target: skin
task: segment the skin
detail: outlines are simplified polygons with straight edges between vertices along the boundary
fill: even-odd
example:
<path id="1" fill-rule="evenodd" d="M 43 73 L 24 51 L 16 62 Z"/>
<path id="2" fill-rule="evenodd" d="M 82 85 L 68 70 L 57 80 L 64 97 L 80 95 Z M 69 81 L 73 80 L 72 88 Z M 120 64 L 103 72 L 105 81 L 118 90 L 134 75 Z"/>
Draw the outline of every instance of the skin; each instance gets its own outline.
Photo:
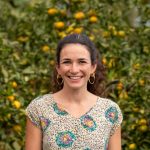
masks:
<path id="1" fill-rule="evenodd" d="M 26 133 L 25 146 L 25 150 L 42 150 L 42 142 L 41 144 L 42 138 L 42 134 L 41 130 L 34 125 L 29 119 L 30 118 L 27 118 L 26 129 Z"/>
<path id="2" fill-rule="evenodd" d="M 58 73 L 59 74 L 60 74 L 64 81 L 64 89 L 70 90 L 68 89 L 72 88 L 71 89 L 76 91 L 77 90 L 81 92 L 80 90 L 84 90 L 87 91 L 87 83 L 89 78 L 91 74 L 95 72 L 96 67 L 96 63 L 95 65 L 91 65 L 90 55 L 86 47 L 80 44 L 69 44 L 63 48 L 60 55 L 60 64 L 58 64 L 56 68 Z M 72 79 L 68 78 L 68 76 L 80 78 L 78 80 L 76 79 Z"/>
<path id="3" fill-rule="evenodd" d="M 95 72 L 96 66 L 96 64 L 94 65 L 91 64 L 90 54 L 85 46 L 84 46 L 80 44 L 67 44 L 62 50 L 60 54 L 60 64 L 57 64 L 56 68 L 58 73 L 59 74 L 60 74 L 64 81 L 64 86 L 62 90 L 54 94 L 53 95 L 53 96 L 57 103 L 61 105 L 69 114 L 76 118 L 78 118 L 84 114 L 95 104 L 97 100 L 97 96 L 94 95 L 87 91 L 87 83 L 89 78 L 91 74 Z M 91 103 L 91 99 L 95 99 L 92 101 Z"/>
<path id="4" fill-rule="evenodd" d="M 121 127 L 119 127 L 113 135 L 113 137 L 112 135 L 109 141 L 108 148 L 108 150 L 121 150 Z"/>
<path id="5" fill-rule="evenodd" d="M 56 103 L 62 106 L 72 117 L 79 118 L 92 108 L 95 104 L 97 100 L 97 96 L 87 91 L 87 85 L 90 75 L 95 72 L 97 64 L 93 65 L 92 64 L 90 58 L 90 54 L 86 48 L 86 47 L 80 44 L 68 44 L 61 50 L 60 57 L 60 64 L 57 64 L 56 67 L 58 74 L 63 78 L 64 82 L 64 84 L 63 89 L 53 94 L 53 98 L 55 99 Z M 41 150 L 42 145 L 41 140 L 42 142 L 42 135 L 41 130 L 34 125 L 29 119 L 27 119 L 26 134 L 26 150 Z M 118 130 L 111 137 L 109 141 L 108 148 L 108 150 L 121 150 L 121 128 L 118 128 Z M 93 101 L 90 100 L 93 99 Z"/>

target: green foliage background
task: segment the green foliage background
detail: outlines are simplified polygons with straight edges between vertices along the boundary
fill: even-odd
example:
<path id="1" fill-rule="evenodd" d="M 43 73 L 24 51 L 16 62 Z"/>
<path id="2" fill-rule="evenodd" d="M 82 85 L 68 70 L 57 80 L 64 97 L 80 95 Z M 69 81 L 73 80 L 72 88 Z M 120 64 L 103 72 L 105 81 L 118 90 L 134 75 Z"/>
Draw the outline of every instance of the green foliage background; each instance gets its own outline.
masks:
<path id="1" fill-rule="evenodd" d="M 50 92 L 52 89 L 50 82 L 52 79 L 52 73 L 54 66 L 54 57 L 56 45 L 59 39 L 68 34 L 74 32 L 82 32 L 87 34 L 93 41 L 96 45 L 102 56 L 102 61 L 107 69 L 107 89 L 109 92 L 109 97 L 118 103 L 122 110 L 124 116 L 124 120 L 122 126 L 122 144 L 123 150 L 135 149 L 138 150 L 146 150 L 150 149 L 150 136 L 148 136 L 150 129 L 150 58 L 150 4 L 149 0 L 100 0 L 50 0 L 45 1 L 39 0 L 1 0 L 0 3 L 0 150 L 20 150 L 24 149 L 25 121 L 25 109 L 31 100 L 37 96 L 43 94 Z M 73 15 L 77 12 L 83 12 L 81 19 L 76 19 Z M 58 30 L 55 23 L 61 20 L 64 24 Z M 49 8 L 55 8 L 57 11 L 50 15 L 48 12 Z M 92 22 L 89 20 L 92 15 L 98 19 Z"/>

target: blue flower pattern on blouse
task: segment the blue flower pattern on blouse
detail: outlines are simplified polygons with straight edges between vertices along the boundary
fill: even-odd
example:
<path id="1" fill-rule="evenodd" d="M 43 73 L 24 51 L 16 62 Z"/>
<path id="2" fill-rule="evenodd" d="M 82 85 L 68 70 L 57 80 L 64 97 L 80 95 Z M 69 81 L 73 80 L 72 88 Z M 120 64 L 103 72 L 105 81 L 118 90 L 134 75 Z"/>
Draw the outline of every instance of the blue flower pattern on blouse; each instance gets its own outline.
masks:
<path id="1" fill-rule="evenodd" d="M 52 107 L 53 107 L 54 111 L 59 115 L 64 115 L 62 116 L 69 114 L 67 112 L 60 107 L 58 107 L 57 103 L 54 103 Z"/>
<path id="2" fill-rule="evenodd" d="M 56 142 L 59 147 L 67 148 L 72 146 L 73 143 L 76 139 L 75 135 L 71 132 L 69 131 L 64 131 L 66 132 L 62 132 L 58 133 L 58 134 L 56 138 Z"/>
<path id="3" fill-rule="evenodd" d="M 49 126 L 51 122 L 50 120 L 42 116 L 40 116 L 40 117 L 41 126 L 44 133 L 46 130 Z"/>
<path id="4" fill-rule="evenodd" d="M 107 109 L 105 113 L 105 116 L 107 120 L 109 120 L 113 125 L 118 119 L 118 112 L 116 108 L 117 107 L 111 107 Z"/>
<path id="5" fill-rule="evenodd" d="M 87 115 L 85 115 L 80 118 L 82 126 L 89 131 L 94 131 L 96 128 L 96 123 L 91 116 Z"/>
<path id="6" fill-rule="evenodd" d="M 49 98 L 51 96 L 49 95 L 45 98 L 44 96 L 36 99 L 27 109 L 29 117 L 34 124 L 42 129 L 43 133 L 43 138 L 48 139 L 50 139 L 46 141 L 46 139 L 43 144 L 43 150 L 46 148 L 45 150 L 52 149 L 70 149 L 72 150 L 77 148 L 85 150 L 92 150 L 96 149 L 103 150 L 107 150 L 108 146 L 108 140 L 111 135 L 113 135 L 114 132 L 121 123 L 122 121 L 122 115 L 120 110 L 115 103 L 108 100 L 99 98 L 99 102 L 98 102 L 96 107 L 94 107 L 93 111 L 90 111 L 79 118 L 72 117 L 72 116 L 67 114 L 69 113 L 62 108 L 64 107 L 62 107 L 55 102 Z M 95 140 L 95 137 L 100 137 L 100 139 Z M 107 136 L 102 134 L 106 132 Z M 52 116 L 52 119 L 54 115 L 54 119 L 50 120 Z M 49 144 L 49 148 L 47 147 Z M 110 125 L 111 122 L 111 127 Z M 105 132 L 100 132 L 103 131 Z M 84 142 L 84 147 L 83 145 Z"/>

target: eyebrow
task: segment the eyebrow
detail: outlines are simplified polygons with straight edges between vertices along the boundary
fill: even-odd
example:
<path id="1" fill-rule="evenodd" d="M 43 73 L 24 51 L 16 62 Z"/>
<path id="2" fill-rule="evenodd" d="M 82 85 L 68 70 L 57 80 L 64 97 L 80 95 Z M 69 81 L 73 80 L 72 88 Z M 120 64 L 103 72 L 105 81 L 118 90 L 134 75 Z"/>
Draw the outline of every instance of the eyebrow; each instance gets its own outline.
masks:
<path id="1" fill-rule="evenodd" d="M 70 61 L 72 59 L 66 58 L 64 58 L 60 61 Z M 89 61 L 87 60 L 89 59 L 83 58 L 79 58 L 78 60 L 82 61 L 83 60 Z"/>

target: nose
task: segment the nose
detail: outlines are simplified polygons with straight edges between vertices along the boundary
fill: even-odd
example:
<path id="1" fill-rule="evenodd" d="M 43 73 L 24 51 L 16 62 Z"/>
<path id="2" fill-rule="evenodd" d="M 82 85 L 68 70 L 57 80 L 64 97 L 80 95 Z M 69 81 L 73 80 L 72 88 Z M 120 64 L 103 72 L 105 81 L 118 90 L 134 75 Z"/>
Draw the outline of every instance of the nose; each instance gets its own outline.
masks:
<path id="1" fill-rule="evenodd" d="M 70 73 L 75 74 L 79 72 L 79 67 L 77 63 L 72 63 L 70 70 Z"/>

